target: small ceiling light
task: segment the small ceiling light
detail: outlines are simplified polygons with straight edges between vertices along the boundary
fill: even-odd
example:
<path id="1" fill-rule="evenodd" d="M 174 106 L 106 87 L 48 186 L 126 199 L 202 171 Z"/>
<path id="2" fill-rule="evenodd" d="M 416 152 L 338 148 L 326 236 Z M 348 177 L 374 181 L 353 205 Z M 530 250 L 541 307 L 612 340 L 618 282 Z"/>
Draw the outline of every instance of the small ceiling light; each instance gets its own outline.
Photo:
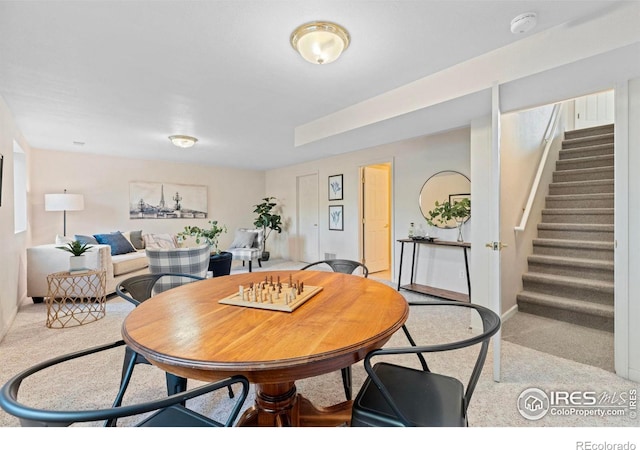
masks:
<path id="1" fill-rule="evenodd" d="M 175 146 L 183 148 L 189 148 L 195 145 L 198 140 L 194 137 L 185 135 L 174 135 L 169 137 L 169 139 Z"/>
<path id="2" fill-rule="evenodd" d="M 333 62 L 340 56 L 342 52 L 348 48 L 350 41 L 349 33 L 342 27 L 334 23 L 317 21 L 301 25 L 291 34 L 290 41 L 293 48 L 306 60 L 315 64 L 327 64 Z"/>
<path id="3" fill-rule="evenodd" d="M 514 34 L 521 34 L 529 31 L 535 27 L 537 23 L 537 14 L 532 12 L 521 14 L 514 18 L 511 22 L 511 32 Z"/>

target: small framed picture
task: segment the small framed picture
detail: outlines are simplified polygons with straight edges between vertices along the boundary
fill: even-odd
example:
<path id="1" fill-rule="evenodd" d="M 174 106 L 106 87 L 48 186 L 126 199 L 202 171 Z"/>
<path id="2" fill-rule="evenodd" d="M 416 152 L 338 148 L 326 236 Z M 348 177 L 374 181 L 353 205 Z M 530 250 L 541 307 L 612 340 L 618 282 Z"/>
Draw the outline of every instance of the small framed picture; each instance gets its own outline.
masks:
<path id="1" fill-rule="evenodd" d="M 337 200 L 343 200 L 343 174 L 333 175 L 328 177 L 328 201 Z"/>
<path id="2" fill-rule="evenodd" d="M 329 230 L 334 230 L 343 231 L 344 227 L 343 212 L 343 205 L 330 205 L 329 208 Z"/>

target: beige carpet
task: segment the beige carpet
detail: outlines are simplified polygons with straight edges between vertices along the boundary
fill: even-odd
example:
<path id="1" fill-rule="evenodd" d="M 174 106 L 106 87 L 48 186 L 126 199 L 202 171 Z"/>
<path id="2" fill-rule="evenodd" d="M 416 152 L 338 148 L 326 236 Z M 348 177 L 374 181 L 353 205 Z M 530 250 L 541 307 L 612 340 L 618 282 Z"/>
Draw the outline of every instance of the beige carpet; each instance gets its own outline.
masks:
<path id="1" fill-rule="evenodd" d="M 492 380 L 493 355 L 491 350 L 469 409 L 469 421 L 471 427 L 638 427 L 640 421 L 628 415 L 612 417 L 582 416 L 578 415 L 554 416 L 550 414 L 535 422 L 521 417 L 516 407 L 518 397 L 523 390 L 534 386 L 544 390 L 590 391 L 620 394 L 639 387 L 637 383 L 627 381 L 608 371 L 547 354 L 505 341 L 502 345 L 502 380 L 498 384 Z M 120 325 L 133 306 L 117 297 L 112 297 L 107 303 L 107 316 L 97 322 L 66 329 L 49 329 L 45 327 L 46 306 L 42 304 L 23 303 L 12 327 L 0 344 L 0 384 L 4 382 L 18 371 L 53 356 L 120 339 Z M 22 399 L 30 404 L 46 407 L 54 405 L 72 407 L 79 404 L 106 405 L 110 402 L 117 388 L 122 361 L 122 349 L 116 349 L 108 357 L 80 367 L 71 364 L 24 385 Z M 433 343 L 468 335 L 468 313 L 462 315 L 454 308 L 430 307 L 412 307 L 407 327 L 420 343 Z M 336 372 L 309 379 L 301 380 L 296 384 L 299 391 L 319 406 L 327 406 L 344 400 L 340 374 Z M 124 402 L 132 402 L 164 394 L 164 374 L 154 367 L 141 365 L 136 368 Z M 474 356 L 466 349 L 431 358 L 432 370 L 467 379 Z M 208 401 L 199 401 L 195 408 L 217 417 L 228 407 L 230 401 L 223 390 Z M 297 268 L 302 265 L 281 261 L 269 261 L 255 271 Z M 353 367 L 353 381 L 356 388 L 363 382 L 365 373 L 361 363 Z M 0 426 L 13 427 L 19 425 L 17 420 L 0 410 Z M 397 333 L 386 346 L 406 346 L 407 342 L 402 333 Z M 403 291 L 405 298 L 420 300 L 426 297 Z M 233 273 L 246 269 L 234 266 Z M 252 392 L 245 407 L 253 402 Z M 199 382 L 191 380 L 189 386 L 193 386 Z"/>

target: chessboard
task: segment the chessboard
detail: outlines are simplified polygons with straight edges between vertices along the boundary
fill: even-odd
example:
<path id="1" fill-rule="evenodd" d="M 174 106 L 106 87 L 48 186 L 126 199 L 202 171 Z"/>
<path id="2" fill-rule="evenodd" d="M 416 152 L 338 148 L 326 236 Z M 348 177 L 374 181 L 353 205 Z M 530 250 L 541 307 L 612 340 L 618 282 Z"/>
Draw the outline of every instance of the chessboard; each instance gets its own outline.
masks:
<path id="1" fill-rule="evenodd" d="M 266 279 L 258 283 L 250 283 L 248 286 L 240 285 L 236 293 L 220 300 L 219 303 L 223 304 L 270 310 L 288 312 L 292 312 L 323 289 L 322 287 L 305 285 L 303 282 L 293 281 L 290 277 L 288 282 L 275 281 Z"/>

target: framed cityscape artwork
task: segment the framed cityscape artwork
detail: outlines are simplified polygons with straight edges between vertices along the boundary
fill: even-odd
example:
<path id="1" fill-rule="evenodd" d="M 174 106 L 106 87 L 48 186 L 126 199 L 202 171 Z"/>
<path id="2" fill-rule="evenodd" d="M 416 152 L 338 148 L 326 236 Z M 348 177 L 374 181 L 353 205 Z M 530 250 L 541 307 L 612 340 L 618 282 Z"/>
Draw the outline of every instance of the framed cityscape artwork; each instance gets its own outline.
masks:
<path id="1" fill-rule="evenodd" d="M 207 186 L 166 183 L 140 182 L 130 182 L 130 198 L 129 203 L 130 219 L 142 219 L 207 218 Z"/>

